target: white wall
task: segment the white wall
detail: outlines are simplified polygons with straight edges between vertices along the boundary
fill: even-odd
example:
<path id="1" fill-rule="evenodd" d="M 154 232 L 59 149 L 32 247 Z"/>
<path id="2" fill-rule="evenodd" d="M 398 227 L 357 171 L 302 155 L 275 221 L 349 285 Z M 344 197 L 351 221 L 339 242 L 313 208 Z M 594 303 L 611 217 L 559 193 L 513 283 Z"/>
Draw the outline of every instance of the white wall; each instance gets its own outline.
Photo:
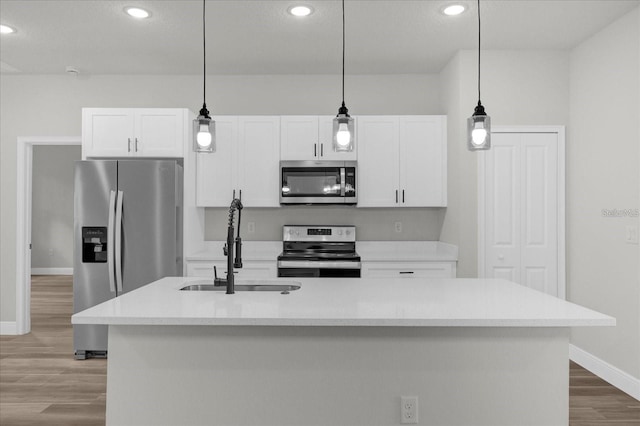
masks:
<path id="1" fill-rule="evenodd" d="M 639 217 L 607 217 L 602 215 L 602 209 L 638 209 L 640 205 L 640 127 L 640 16 L 637 8 L 572 50 L 570 57 L 570 119 L 568 151 L 567 198 L 568 300 L 617 317 L 617 326 L 613 328 L 572 329 L 572 343 L 636 378 L 640 378 L 640 294 L 639 245 L 625 243 L 626 226 L 639 226 Z"/>
<path id="2" fill-rule="evenodd" d="M 33 150 L 32 207 L 32 257 L 31 264 L 32 268 L 73 268 L 73 202 L 74 162 L 81 159 L 81 146 L 35 146 Z"/>
<path id="3" fill-rule="evenodd" d="M 542 50 L 538 51 L 482 51 L 482 80 L 481 84 L 482 102 L 494 125 L 564 125 L 568 124 L 569 86 L 569 68 L 568 51 Z M 458 277 L 477 277 L 477 160 L 482 153 L 468 151 L 466 147 L 466 119 L 472 114 L 477 103 L 477 51 L 460 51 L 440 74 L 442 105 L 448 117 L 448 203 L 440 239 L 459 246 Z"/>
<path id="4" fill-rule="evenodd" d="M 15 264 L 16 144 L 18 136 L 79 136 L 81 132 L 81 107 L 182 107 L 197 111 L 202 103 L 201 95 L 202 79 L 197 75 L 180 76 L 164 75 L 142 76 L 38 76 L 1 74 L 0 79 L 0 158 L 0 200 L 0 321 L 15 321 Z M 289 76 L 284 75 L 257 75 L 253 76 L 209 76 L 207 84 L 207 104 L 213 115 L 271 114 L 275 115 L 318 114 L 336 114 L 341 98 L 341 76 L 323 75 Z M 440 114 L 438 77 L 433 75 L 368 75 L 346 77 L 346 102 L 352 114 Z M 427 235 L 439 235 L 440 221 L 432 218 L 432 212 L 424 215 L 407 215 L 404 229 L 416 229 L 423 226 Z M 376 222 L 390 222 L 391 216 L 382 210 L 373 222 L 365 212 L 363 219 L 375 237 Z M 257 230 L 280 226 L 279 217 L 273 221 L 267 217 L 264 223 L 256 223 Z M 37 119 L 33 119 L 35 110 Z"/>

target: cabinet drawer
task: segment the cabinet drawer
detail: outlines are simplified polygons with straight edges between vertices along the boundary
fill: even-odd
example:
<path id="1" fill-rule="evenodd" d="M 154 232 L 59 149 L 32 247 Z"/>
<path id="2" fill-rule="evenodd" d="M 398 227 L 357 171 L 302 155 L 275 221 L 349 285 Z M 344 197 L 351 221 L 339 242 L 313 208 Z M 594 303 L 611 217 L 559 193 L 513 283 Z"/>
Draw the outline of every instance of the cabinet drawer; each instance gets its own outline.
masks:
<path id="1" fill-rule="evenodd" d="M 369 278 L 455 278 L 456 274 L 455 266 L 453 262 L 408 262 L 404 263 L 374 262 L 363 262 L 362 276 Z"/>

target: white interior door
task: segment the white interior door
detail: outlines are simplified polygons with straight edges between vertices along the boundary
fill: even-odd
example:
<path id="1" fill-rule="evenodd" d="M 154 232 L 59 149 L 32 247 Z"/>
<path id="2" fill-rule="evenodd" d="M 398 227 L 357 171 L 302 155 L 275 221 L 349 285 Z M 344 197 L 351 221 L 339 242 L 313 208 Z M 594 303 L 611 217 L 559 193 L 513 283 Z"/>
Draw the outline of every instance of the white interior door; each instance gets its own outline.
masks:
<path id="1" fill-rule="evenodd" d="M 480 214 L 479 263 L 480 276 L 491 278 L 504 278 L 564 299 L 564 141 L 562 132 L 530 132 L 492 132 L 492 148 L 483 154 L 479 171 L 480 180 L 479 203 Z"/>

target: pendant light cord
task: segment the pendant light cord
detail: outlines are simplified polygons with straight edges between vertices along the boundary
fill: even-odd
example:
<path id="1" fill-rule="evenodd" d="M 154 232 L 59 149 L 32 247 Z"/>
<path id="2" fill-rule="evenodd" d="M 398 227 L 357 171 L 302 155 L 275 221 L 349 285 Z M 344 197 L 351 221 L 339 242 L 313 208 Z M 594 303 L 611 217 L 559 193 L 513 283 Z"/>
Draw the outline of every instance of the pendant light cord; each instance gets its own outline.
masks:
<path id="1" fill-rule="evenodd" d="M 206 29 L 205 10 L 206 0 L 203 0 L 203 105 L 206 105 Z"/>
<path id="2" fill-rule="evenodd" d="M 344 85 L 345 77 L 345 2 L 346 1 L 342 0 L 342 104 L 344 107 L 344 89 L 345 83 Z"/>
<path id="3" fill-rule="evenodd" d="M 480 80 L 481 67 L 480 63 L 481 49 L 481 32 L 480 25 L 481 27 L 480 12 L 480 0 L 477 1 L 478 17 L 478 104 L 480 104 L 481 95 L 480 88 L 480 84 L 481 78 Z"/>

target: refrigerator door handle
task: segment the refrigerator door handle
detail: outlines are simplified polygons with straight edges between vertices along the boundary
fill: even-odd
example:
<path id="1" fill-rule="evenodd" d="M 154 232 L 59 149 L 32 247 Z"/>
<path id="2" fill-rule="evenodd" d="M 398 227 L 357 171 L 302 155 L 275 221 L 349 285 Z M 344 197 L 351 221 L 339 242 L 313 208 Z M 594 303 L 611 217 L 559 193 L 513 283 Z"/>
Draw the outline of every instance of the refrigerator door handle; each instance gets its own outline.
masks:
<path id="1" fill-rule="evenodd" d="M 123 202 L 123 191 L 117 191 L 117 197 L 115 213 L 115 267 L 116 283 L 117 293 L 119 294 L 123 293 L 122 273 L 122 224 Z"/>
<path id="2" fill-rule="evenodd" d="M 108 231 L 107 234 L 107 264 L 109 275 L 109 287 L 111 292 L 116 292 L 114 261 L 114 250 L 115 246 L 114 242 L 115 216 L 115 206 L 116 192 L 111 189 L 109 200 Z"/>

